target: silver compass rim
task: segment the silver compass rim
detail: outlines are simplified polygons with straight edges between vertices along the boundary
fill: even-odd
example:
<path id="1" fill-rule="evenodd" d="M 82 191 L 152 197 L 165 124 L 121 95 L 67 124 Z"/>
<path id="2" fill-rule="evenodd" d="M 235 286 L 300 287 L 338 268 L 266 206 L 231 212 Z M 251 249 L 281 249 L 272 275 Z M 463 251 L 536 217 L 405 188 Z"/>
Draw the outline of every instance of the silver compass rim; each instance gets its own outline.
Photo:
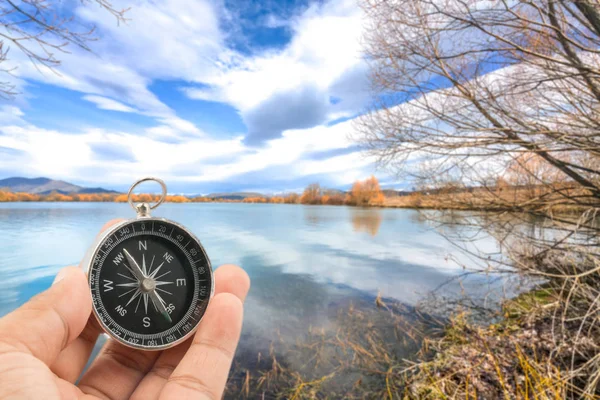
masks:
<path id="1" fill-rule="evenodd" d="M 86 274 L 91 298 L 92 296 L 92 286 L 89 272 L 92 266 L 93 258 L 100 246 L 108 236 L 112 235 L 122 227 L 126 225 L 143 219 L 145 221 L 160 221 L 172 224 L 183 230 L 193 238 L 199 245 L 207 260 L 211 282 L 210 294 L 203 313 L 194 328 L 180 338 L 167 344 L 158 346 L 150 346 L 132 343 L 112 333 L 105 323 L 101 319 L 93 302 L 92 303 L 92 310 L 95 318 L 105 334 L 109 339 L 117 341 L 127 347 L 140 350 L 151 351 L 160 351 L 174 347 L 193 336 L 199 327 L 214 296 L 215 285 L 214 278 L 214 273 L 210 259 L 202 243 L 194 233 L 182 225 L 174 221 L 165 218 L 155 217 L 138 217 L 117 222 L 108 228 L 98 236 L 88 251 L 81 264 L 81 266 Z"/>

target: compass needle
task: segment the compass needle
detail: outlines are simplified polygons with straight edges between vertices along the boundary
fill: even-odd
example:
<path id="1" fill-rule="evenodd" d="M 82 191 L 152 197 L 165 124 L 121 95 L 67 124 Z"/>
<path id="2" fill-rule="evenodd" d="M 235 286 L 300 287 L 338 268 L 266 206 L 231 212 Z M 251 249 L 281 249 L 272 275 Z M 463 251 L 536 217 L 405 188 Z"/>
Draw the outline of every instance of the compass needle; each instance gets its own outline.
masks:
<path id="1" fill-rule="evenodd" d="M 115 340 L 127 346 L 142 350 L 165 350 L 191 337 L 200 323 L 214 290 L 213 275 L 210 262 L 201 243 L 188 229 L 177 223 L 166 219 L 153 217 L 149 212 L 159 204 L 133 203 L 132 191 L 139 183 L 150 180 L 159 183 L 164 191 L 158 202 L 163 202 L 167 192 L 163 182 L 154 178 L 147 178 L 135 183 L 128 195 L 128 200 L 137 213 L 137 217 L 120 222 L 112 226 L 97 238 L 83 263 L 87 270 L 94 314 L 103 330 Z"/>
<path id="2" fill-rule="evenodd" d="M 118 287 L 133 287 L 137 288 L 139 285 L 139 283 L 137 282 L 126 282 L 128 283 L 123 283 L 115 285 Z"/>
<path id="3" fill-rule="evenodd" d="M 123 253 L 127 260 L 128 265 L 129 263 L 130 270 L 137 279 L 141 282 L 145 277 L 145 276 L 142 270 L 139 265 L 131 255 L 125 248 L 122 249 Z"/>
<path id="4" fill-rule="evenodd" d="M 165 306 L 165 302 L 164 301 L 156 291 L 153 291 L 149 292 L 150 296 L 158 310 L 165 319 L 170 323 L 172 322 L 171 318 Z"/>

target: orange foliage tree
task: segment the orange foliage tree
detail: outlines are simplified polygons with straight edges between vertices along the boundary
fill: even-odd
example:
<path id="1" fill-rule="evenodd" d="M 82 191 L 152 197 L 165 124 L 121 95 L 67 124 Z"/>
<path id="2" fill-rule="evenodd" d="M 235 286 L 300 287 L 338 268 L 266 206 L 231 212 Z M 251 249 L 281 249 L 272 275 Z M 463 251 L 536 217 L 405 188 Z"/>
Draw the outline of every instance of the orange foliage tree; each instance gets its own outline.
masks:
<path id="1" fill-rule="evenodd" d="M 68 195 L 65 195 L 57 192 L 53 192 L 48 195 L 42 198 L 42 201 L 55 202 L 66 202 L 73 201 L 72 197 Z"/>
<path id="2" fill-rule="evenodd" d="M 167 196 L 165 201 L 167 202 L 176 203 L 185 203 L 190 202 L 190 199 L 182 195 L 170 195 L 168 196 Z"/>
<path id="3" fill-rule="evenodd" d="M 246 197 L 248 198 L 244 198 L 243 201 L 245 203 L 266 203 L 267 201 L 267 199 L 263 197 Z"/>
<path id="4" fill-rule="evenodd" d="M 372 176 L 364 181 L 358 181 L 354 183 L 350 192 L 347 197 L 346 202 L 351 205 L 363 206 L 374 205 L 383 205 L 385 199 L 380 187 L 379 183 L 376 177 Z"/>
<path id="5" fill-rule="evenodd" d="M 300 199 L 300 203 L 305 204 L 321 204 L 321 200 L 322 192 L 319 183 L 313 183 L 308 186 L 304 191 Z"/>
<path id="6" fill-rule="evenodd" d="M 287 204 L 296 204 L 299 202 L 300 196 L 296 193 L 291 193 L 286 196 L 285 195 L 284 202 Z"/>
<path id="7" fill-rule="evenodd" d="M 13 202 L 18 200 L 16 200 L 16 196 L 14 193 L 6 191 L 0 191 L 0 202 Z"/>
<path id="8" fill-rule="evenodd" d="M 322 197 L 321 199 L 321 203 L 325 205 L 342 205 L 345 203 L 345 199 L 342 193 L 333 191 L 326 191 Z"/>

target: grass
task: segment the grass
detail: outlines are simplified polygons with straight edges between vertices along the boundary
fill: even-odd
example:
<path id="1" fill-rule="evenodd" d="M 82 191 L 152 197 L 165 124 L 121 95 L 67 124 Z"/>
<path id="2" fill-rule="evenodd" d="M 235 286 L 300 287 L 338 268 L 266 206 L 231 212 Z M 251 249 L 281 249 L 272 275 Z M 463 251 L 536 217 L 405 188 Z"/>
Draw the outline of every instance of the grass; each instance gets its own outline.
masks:
<path id="1" fill-rule="evenodd" d="M 339 311 L 334 329 L 309 327 L 306 337 L 291 343 L 279 339 L 272 342 L 265 357 L 262 353 L 242 355 L 236 359 L 227 389 L 226 398 L 275 399 L 398 399 L 402 397 L 409 371 L 415 368 L 422 345 L 423 337 L 431 337 L 441 332 L 442 323 L 399 304 L 388 304 L 379 296 L 373 304 L 351 305 Z"/>
<path id="2" fill-rule="evenodd" d="M 338 312 L 336 330 L 310 327 L 304 339 L 288 344 L 280 338 L 272 342 L 267 353 L 249 354 L 236 358 L 226 393 L 226 398 L 275 399 L 433 399 L 522 399 L 527 400 L 600 399 L 597 394 L 583 392 L 584 385 L 571 375 L 572 370 L 567 363 L 569 352 L 560 348 L 552 334 L 551 318 L 560 306 L 560 294 L 549 286 L 541 286 L 503 303 L 501 321 L 487 326 L 474 325 L 468 312 L 459 312 L 448 320 L 437 320 L 414 309 L 387 301 L 379 295 L 371 305 L 358 307 L 352 305 Z"/>
<path id="3" fill-rule="evenodd" d="M 456 210 L 514 211 L 525 210 L 542 210 L 548 213 L 575 213 L 588 209 L 591 205 L 598 206 L 597 202 L 584 190 L 563 185 L 564 187 L 543 186 L 531 188 L 505 187 L 503 188 L 487 187 L 440 190 L 433 192 L 421 191 L 402 196 L 385 197 L 383 207 L 421 209 Z"/>

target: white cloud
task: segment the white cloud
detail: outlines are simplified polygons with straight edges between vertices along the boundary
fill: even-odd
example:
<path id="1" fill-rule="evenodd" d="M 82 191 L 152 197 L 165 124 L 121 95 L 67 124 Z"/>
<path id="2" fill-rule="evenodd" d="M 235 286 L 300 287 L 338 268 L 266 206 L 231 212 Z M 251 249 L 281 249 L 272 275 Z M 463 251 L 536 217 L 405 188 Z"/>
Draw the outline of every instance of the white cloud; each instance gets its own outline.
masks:
<path id="1" fill-rule="evenodd" d="M 19 108 L 15 106 L 9 105 L 0 105 L 0 120 L 4 124 L 11 124 L 20 125 L 24 123 L 24 121 L 22 118 L 24 115 L 23 111 Z"/>
<path id="2" fill-rule="evenodd" d="M 287 190 L 294 180 L 314 174 L 331 175 L 331 181 L 339 185 L 347 185 L 370 174 L 371 162 L 355 152 L 335 157 L 313 160 L 309 154 L 349 148 L 354 145 L 348 138 L 348 133 L 352 126 L 350 121 L 328 127 L 322 126 L 310 129 L 285 132 L 283 137 L 269 142 L 267 147 L 251 150 L 243 145 L 241 136 L 228 139 L 213 139 L 202 135 L 190 136 L 184 141 L 180 140 L 184 133 L 166 125 L 160 125 L 146 129 L 143 135 L 100 129 L 88 129 L 80 131 L 62 132 L 42 128 L 23 122 L 23 124 L 0 126 L 0 147 L 17 150 L 15 157 L 0 159 L 0 170 L 14 170 L 30 176 L 47 176 L 80 182 L 92 182 L 101 185 L 117 185 L 131 181 L 141 174 L 158 175 L 170 182 L 201 183 L 222 182 L 251 172 L 268 171 L 267 181 L 276 180 L 283 183 L 275 190 Z"/>
<path id="3" fill-rule="evenodd" d="M 153 79 L 182 79 L 200 81 L 219 72 L 216 63 L 222 52 L 226 52 L 223 42 L 224 36 L 219 27 L 219 3 L 207 0 L 190 1 L 184 0 L 163 0 L 159 2 L 120 0 L 111 2 L 115 8 L 130 8 L 126 15 L 127 20 L 126 24 L 118 25 L 111 14 L 99 12 L 94 4 L 84 5 L 78 8 L 78 14 L 99 27 L 103 39 L 94 45 L 94 49 L 106 59 L 122 64 L 128 68 L 139 72 L 142 76 Z"/>
<path id="4" fill-rule="evenodd" d="M 353 0 L 335 0 L 310 7 L 300 15 L 285 22 L 292 35 L 292 41 L 282 48 L 249 55 L 235 52 L 226 46 L 227 33 L 220 30 L 219 19 L 225 11 L 220 4 L 206 0 L 190 3 L 184 0 L 169 0 L 154 2 L 118 0 L 113 3 L 116 8 L 131 7 L 126 25 L 118 26 L 112 16 L 91 6 L 82 5 L 76 10 L 80 17 L 97 25 L 100 40 L 93 44 L 94 54 L 70 47 L 71 53 L 61 54 L 62 65 L 57 73 L 41 68 L 42 74 L 17 52 L 11 52 L 11 63 L 20 67 L 14 72 L 19 80 L 36 81 L 80 92 L 84 100 L 93 103 L 100 109 L 145 115 L 157 121 L 153 127 L 140 127 L 135 134 L 106 129 L 102 126 L 63 132 L 25 123 L 21 110 L 0 110 L 0 116 L 10 115 L 0 123 L 0 146 L 21 151 L 24 155 L 0 161 L 0 168 L 32 175 L 45 175 L 81 181 L 96 179 L 99 184 L 120 183 L 143 171 L 181 182 L 205 182 L 222 181 L 251 172 L 272 171 L 274 179 L 291 179 L 314 174 L 332 174 L 340 186 L 363 176 L 371 163 L 354 153 L 323 160 L 310 160 L 310 153 L 347 148 L 353 145 L 347 138 L 351 127 L 348 122 L 328 127 L 325 122 L 354 114 L 360 105 L 360 87 L 350 86 L 363 73 L 359 39 L 362 32 L 362 13 Z M 259 149 L 246 146 L 243 133 L 226 139 L 216 138 L 180 116 L 149 88 L 158 79 L 183 81 L 204 86 L 189 86 L 185 91 L 190 97 L 224 102 L 236 108 L 245 120 L 254 115 L 253 129 L 260 133 L 272 114 L 291 107 L 286 96 L 309 89 L 309 98 L 315 107 L 321 107 L 310 124 L 302 122 L 303 115 L 298 115 L 299 123 L 286 125 L 285 120 L 275 127 L 276 134 Z M 110 146 L 97 146 L 100 142 L 128 150 L 114 153 L 128 156 L 109 165 L 93 152 L 110 151 Z M 303 96 L 289 112 L 290 118 L 301 112 Z M 329 96 L 339 97 L 341 92 L 343 98 L 340 104 L 329 104 Z M 270 18 L 268 24 L 281 26 L 283 22 Z M 102 174 L 91 175 L 102 168 Z M 339 86 L 350 88 L 345 93 Z"/>
<path id="5" fill-rule="evenodd" d="M 361 98 L 364 102 L 364 87 L 359 88 L 355 85 L 355 93 L 344 93 L 346 98 L 336 105 L 328 105 L 329 96 L 340 94 L 339 81 L 355 70 L 354 82 L 366 74 L 361 54 L 362 12 L 354 1 L 335 0 L 322 5 L 312 6 L 302 15 L 290 23 L 293 34 L 291 42 L 281 51 L 268 51 L 257 56 L 237 59 L 235 63 L 225 66 L 222 73 L 206 81 L 210 86 L 199 88 L 189 87 L 184 90 L 190 98 L 225 102 L 237 108 L 246 122 L 257 125 L 259 133 L 268 129 L 270 123 L 268 114 L 276 115 L 291 105 L 298 108 L 298 112 L 306 112 L 293 97 L 293 93 L 301 93 L 308 89 L 317 96 L 321 96 L 326 100 L 315 104 L 313 96 L 307 96 L 305 101 L 311 102 L 310 109 L 321 107 L 327 116 L 319 123 L 355 114 L 364 104 L 352 101 L 352 97 Z M 268 104 L 269 109 L 261 113 L 266 116 L 255 122 L 253 117 L 263 104 Z"/>
<path id="6" fill-rule="evenodd" d="M 83 96 L 83 99 L 93 103 L 97 105 L 100 109 L 116 111 L 125 112 L 135 112 L 136 110 L 126 105 L 112 99 L 104 97 L 92 95 Z"/>

